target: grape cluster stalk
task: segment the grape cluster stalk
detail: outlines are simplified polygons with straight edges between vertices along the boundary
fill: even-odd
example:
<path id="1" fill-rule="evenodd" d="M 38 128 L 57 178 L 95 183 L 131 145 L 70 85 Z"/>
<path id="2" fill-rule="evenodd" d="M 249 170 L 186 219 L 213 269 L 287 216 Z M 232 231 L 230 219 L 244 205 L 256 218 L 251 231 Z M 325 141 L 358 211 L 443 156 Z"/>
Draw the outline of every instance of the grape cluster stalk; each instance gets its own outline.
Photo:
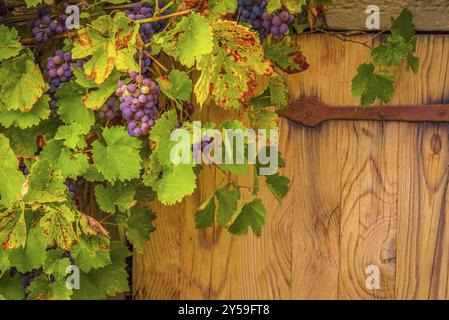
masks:
<path id="1" fill-rule="evenodd" d="M 137 72 L 130 72 L 129 76 L 134 80 L 127 85 L 123 81 L 119 81 L 116 95 L 120 97 L 120 110 L 123 117 L 127 122 L 127 129 L 130 136 L 137 137 L 149 134 L 151 128 L 154 124 L 159 115 L 159 101 L 160 89 L 154 81 L 141 75 L 137 74 Z"/>

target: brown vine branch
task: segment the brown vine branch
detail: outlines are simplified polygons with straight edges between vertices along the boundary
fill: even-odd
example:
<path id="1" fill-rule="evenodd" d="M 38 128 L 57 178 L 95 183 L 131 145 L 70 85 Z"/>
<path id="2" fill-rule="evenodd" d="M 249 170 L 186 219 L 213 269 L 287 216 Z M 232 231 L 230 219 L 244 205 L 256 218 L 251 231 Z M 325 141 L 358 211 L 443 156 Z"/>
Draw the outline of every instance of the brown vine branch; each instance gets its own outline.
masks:
<path id="1" fill-rule="evenodd" d="M 158 21 L 176 17 L 186 15 L 195 11 L 191 9 L 187 10 L 186 10 L 166 15 L 142 19 L 135 21 L 135 22 L 140 24 L 143 23 L 156 22 Z"/>
<path id="2" fill-rule="evenodd" d="M 165 73 L 168 73 L 169 70 L 152 55 L 149 53 L 145 51 L 143 51 L 144 54 L 157 64 L 160 68 L 164 70 Z"/>
<path id="3" fill-rule="evenodd" d="M 73 31 L 69 32 L 53 36 L 48 39 L 63 39 L 68 37 L 72 37 L 76 36 L 77 32 L 76 31 Z M 23 44 L 31 44 L 38 43 L 35 38 L 23 38 L 19 41 Z"/>

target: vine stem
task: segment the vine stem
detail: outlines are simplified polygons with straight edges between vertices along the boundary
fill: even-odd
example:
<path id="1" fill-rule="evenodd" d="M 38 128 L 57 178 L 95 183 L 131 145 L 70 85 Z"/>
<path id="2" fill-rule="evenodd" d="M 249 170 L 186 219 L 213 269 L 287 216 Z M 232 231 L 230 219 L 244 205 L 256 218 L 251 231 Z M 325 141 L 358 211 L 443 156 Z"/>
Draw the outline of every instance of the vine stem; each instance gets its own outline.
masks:
<path id="1" fill-rule="evenodd" d="M 149 53 L 145 51 L 143 51 L 144 54 L 157 64 L 160 68 L 164 70 L 165 73 L 168 73 L 169 70 L 152 55 Z"/>
<path id="2" fill-rule="evenodd" d="M 166 15 L 148 18 L 144 19 L 136 20 L 135 22 L 139 24 L 144 23 L 156 22 L 158 21 L 176 17 L 186 15 L 190 13 L 194 12 L 194 10 L 191 9 L 187 10 L 181 11 Z"/>
<path id="3" fill-rule="evenodd" d="M 49 38 L 52 39 L 61 39 L 69 37 L 69 38 L 73 37 L 77 35 L 77 33 L 76 31 L 72 31 L 67 33 L 57 35 Z M 36 38 L 24 38 L 19 40 L 23 44 L 30 44 L 39 43 L 34 39 Z"/>

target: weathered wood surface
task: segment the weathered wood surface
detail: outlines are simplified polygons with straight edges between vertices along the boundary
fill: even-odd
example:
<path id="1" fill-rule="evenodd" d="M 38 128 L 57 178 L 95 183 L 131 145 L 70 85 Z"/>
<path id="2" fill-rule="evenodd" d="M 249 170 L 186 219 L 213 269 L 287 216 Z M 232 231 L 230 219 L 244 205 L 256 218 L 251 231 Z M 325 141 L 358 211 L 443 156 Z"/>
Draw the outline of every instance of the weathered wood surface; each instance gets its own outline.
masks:
<path id="1" fill-rule="evenodd" d="M 365 22 L 368 15 L 364 12 L 369 5 L 375 5 L 379 7 L 380 11 L 380 24 L 382 30 L 389 29 L 390 25 L 390 17 L 395 17 L 399 15 L 402 9 L 406 7 L 410 9 L 413 14 L 414 20 L 417 30 L 422 31 L 449 31 L 449 1 L 445 0 L 380 0 L 376 1 L 368 0 L 334 0 L 334 3 L 330 6 L 326 15 L 328 24 L 331 29 L 342 30 L 366 30 Z"/>
<path id="2" fill-rule="evenodd" d="M 204 231 L 194 230 L 193 214 L 197 206 L 208 197 L 215 183 L 223 178 L 219 173 L 208 169 L 200 176 L 201 185 L 195 194 L 181 204 L 170 208 L 158 207 L 157 228 L 143 254 L 134 258 L 134 294 L 137 299 L 409 299 L 449 299 L 449 198 L 447 194 L 449 154 L 449 124 L 360 121 L 330 121 L 312 129 L 282 119 L 280 147 L 288 165 L 281 171 L 292 179 L 290 192 L 280 208 L 267 190 L 262 190 L 270 216 L 262 237 L 232 237 L 219 227 Z M 351 81 L 359 64 L 369 60 L 369 50 L 363 46 L 324 35 L 305 35 L 298 38 L 298 43 L 310 60 L 311 68 L 305 73 L 288 77 L 294 98 L 314 96 L 331 105 L 358 105 L 350 93 Z M 398 73 L 397 89 L 392 104 L 449 103 L 449 36 L 419 36 L 417 48 L 422 64 L 417 75 L 405 71 L 405 67 L 395 69 Z M 379 289 L 367 289 L 365 269 L 371 265 L 377 265 L 381 273 Z M 203 120 L 212 115 L 224 119 L 230 115 L 218 109 L 203 110 Z M 251 183 L 249 178 L 237 178 L 239 184 Z M 370 40 L 361 36 L 353 39 L 360 41 Z"/>

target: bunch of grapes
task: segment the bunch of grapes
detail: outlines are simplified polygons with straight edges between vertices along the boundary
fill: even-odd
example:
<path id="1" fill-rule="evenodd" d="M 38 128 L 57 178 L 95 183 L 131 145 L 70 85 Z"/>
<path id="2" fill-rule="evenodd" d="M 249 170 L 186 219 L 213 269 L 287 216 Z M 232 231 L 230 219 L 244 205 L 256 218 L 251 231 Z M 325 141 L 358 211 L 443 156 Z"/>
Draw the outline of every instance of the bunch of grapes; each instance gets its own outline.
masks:
<path id="1" fill-rule="evenodd" d="M 19 158 L 19 169 L 25 176 L 29 174 L 29 170 L 26 165 L 23 158 Z"/>
<path id="2" fill-rule="evenodd" d="M 58 17 L 51 17 L 51 9 L 47 6 L 43 6 L 38 9 L 39 18 L 34 21 L 30 21 L 29 26 L 37 42 L 45 42 L 52 36 L 64 33 L 67 31 L 66 24 L 66 15 L 61 15 Z"/>
<path id="3" fill-rule="evenodd" d="M 150 79 L 137 74 L 136 72 L 130 72 L 130 76 L 133 80 L 130 84 L 126 85 L 123 81 L 119 81 L 116 95 L 120 97 L 120 108 L 122 115 L 127 121 L 127 128 L 130 136 L 137 137 L 148 134 L 158 116 L 159 110 L 159 100 L 160 90 L 156 83 Z"/>
<path id="4" fill-rule="evenodd" d="M 277 14 L 271 15 L 267 12 L 264 12 L 262 16 L 263 20 L 263 26 L 267 32 L 272 34 L 273 38 L 278 39 L 282 39 L 289 29 L 289 25 L 294 21 L 294 16 L 290 14 L 287 10 L 283 10 Z"/>
<path id="5" fill-rule="evenodd" d="M 103 106 L 99 109 L 98 114 L 100 118 L 106 118 L 111 119 L 115 117 L 117 109 L 116 107 L 117 103 L 117 99 L 113 96 L 112 96 L 108 98 Z"/>
<path id="6" fill-rule="evenodd" d="M 26 273 L 21 274 L 22 276 L 22 282 L 23 286 L 25 289 L 29 287 L 33 280 L 37 278 L 43 273 L 43 269 L 41 268 L 39 268 Z"/>
<path id="7" fill-rule="evenodd" d="M 238 10 L 239 20 L 247 23 L 251 25 L 254 29 L 258 31 L 262 39 L 266 36 L 266 29 L 263 24 L 263 20 L 262 15 L 266 10 L 267 4 L 267 0 L 238 0 Z"/>
<path id="8" fill-rule="evenodd" d="M 84 64 L 85 60 L 72 60 L 71 52 L 65 52 L 61 50 L 56 50 L 55 56 L 47 58 L 47 63 L 45 75 L 46 80 L 50 86 L 49 93 L 51 98 L 50 105 L 52 112 L 52 116 L 55 117 L 56 115 L 56 99 L 55 95 L 56 91 L 60 88 L 62 84 L 69 81 L 73 77 L 72 65 L 80 67 Z"/>
<path id="9" fill-rule="evenodd" d="M 142 23 L 139 28 L 139 34 L 144 44 L 148 44 L 152 38 L 154 34 L 160 32 L 164 29 L 166 25 L 165 21 L 161 20 L 162 21 L 154 22 Z M 150 5 L 148 2 L 143 4 L 138 4 L 133 7 L 132 11 L 125 10 L 125 12 L 128 16 L 128 18 L 134 21 L 153 17 L 154 13 L 154 9 Z M 141 63 L 141 72 L 144 74 L 151 63 L 151 59 L 147 55 L 143 54 L 141 55 L 139 51 L 135 54 L 135 60 L 139 63 Z M 147 47 L 145 50 L 149 53 L 152 49 Z M 168 9 L 167 11 L 162 13 L 164 15 L 169 13 Z M 160 7 L 164 6 L 160 1 Z"/>

